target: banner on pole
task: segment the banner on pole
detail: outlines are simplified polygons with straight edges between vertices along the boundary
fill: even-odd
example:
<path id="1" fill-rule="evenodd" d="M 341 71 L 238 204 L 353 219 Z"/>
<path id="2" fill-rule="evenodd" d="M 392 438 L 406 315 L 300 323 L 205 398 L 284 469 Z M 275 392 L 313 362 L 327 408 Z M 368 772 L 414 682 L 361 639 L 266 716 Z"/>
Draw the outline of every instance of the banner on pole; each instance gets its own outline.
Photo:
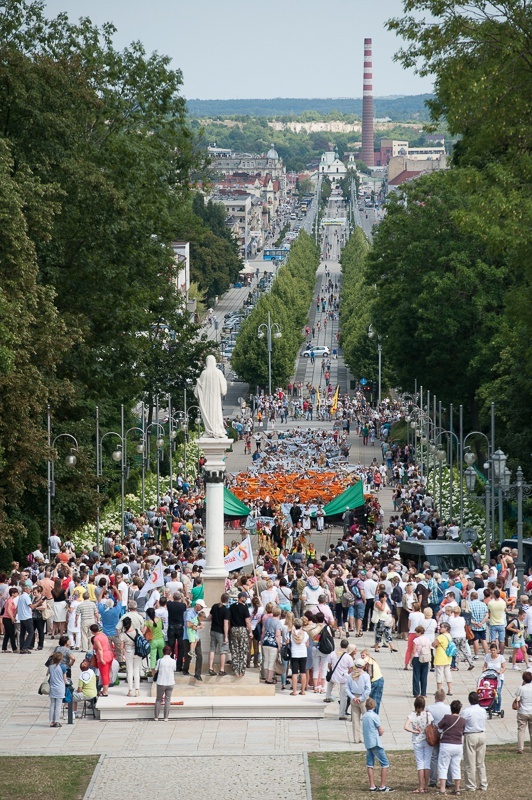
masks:
<path id="1" fill-rule="evenodd" d="M 234 571 L 249 565 L 253 565 L 253 561 L 251 539 L 249 535 L 242 541 L 242 543 L 228 553 L 228 554 L 224 559 L 224 566 L 229 571 Z"/>
<path id="2" fill-rule="evenodd" d="M 148 579 L 140 591 L 138 597 L 143 597 L 148 594 L 151 590 L 158 588 L 164 585 L 163 570 L 161 559 L 159 556 Z"/>

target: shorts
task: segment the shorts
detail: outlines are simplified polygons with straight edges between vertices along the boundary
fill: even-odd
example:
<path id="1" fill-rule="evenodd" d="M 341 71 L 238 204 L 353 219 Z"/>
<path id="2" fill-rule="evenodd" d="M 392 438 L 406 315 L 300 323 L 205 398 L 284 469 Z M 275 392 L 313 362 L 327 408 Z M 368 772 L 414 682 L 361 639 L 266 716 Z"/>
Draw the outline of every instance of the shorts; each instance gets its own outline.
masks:
<path id="1" fill-rule="evenodd" d="M 291 669 L 293 675 L 302 674 L 306 672 L 307 657 L 291 658 Z"/>
<path id="2" fill-rule="evenodd" d="M 224 634 L 216 631 L 211 630 L 210 635 L 210 652 L 216 652 L 218 648 L 219 654 L 227 654 L 229 651 L 229 645 L 227 640 L 224 644 Z"/>
<path id="3" fill-rule="evenodd" d="M 486 641 L 486 630 L 481 630 L 473 629 L 474 639 L 474 641 Z"/>
<path id="4" fill-rule="evenodd" d="M 493 642 L 497 641 L 502 644 L 506 643 L 505 642 L 505 625 L 490 625 L 491 636 L 490 641 Z"/>
<path id="5" fill-rule="evenodd" d="M 350 613 L 349 616 L 362 621 L 364 617 L 365 605 L 363 602 L 357 602 L 349 609 Z"/>
<path id="6" fill-rule="evenodd" d="M 381 767 L 389 767 L 389 761 L 384 750 L 382 746 L 375 746 L 366 750 L 366 766 L 372 768 L 375 762 L 376 757 Z"/>
<path id="7" fill-rule="evenodd" d="M 450 668 L 451 664 L 447 665 L 435 665 L 435 678 L 437 684 L 442 684 L 444 681 L 448 683 L 452 683 L 452 678 Z"/>

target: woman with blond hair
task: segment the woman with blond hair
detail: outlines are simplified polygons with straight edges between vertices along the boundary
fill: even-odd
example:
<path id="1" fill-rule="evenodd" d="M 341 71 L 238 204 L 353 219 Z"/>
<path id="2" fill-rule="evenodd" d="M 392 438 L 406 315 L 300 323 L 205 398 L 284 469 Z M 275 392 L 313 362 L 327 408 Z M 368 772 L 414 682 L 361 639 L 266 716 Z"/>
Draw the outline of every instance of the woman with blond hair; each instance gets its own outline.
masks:
<path id="1" fill-rule="evenodd" d="M 283 612 L 281 614 L 281 621 L 283 625 L 282 638 L 283 644 L 289 644 L 291 635 L 294 628 L 294 623 L 295 615 L 291 612 Z M 283 690 L 288 687 L 287 680 L 287 674 L 289 661 L 282 658 L 284 670 L 281 677 L 281 683 L 282 681 L 281 689 Z"/>

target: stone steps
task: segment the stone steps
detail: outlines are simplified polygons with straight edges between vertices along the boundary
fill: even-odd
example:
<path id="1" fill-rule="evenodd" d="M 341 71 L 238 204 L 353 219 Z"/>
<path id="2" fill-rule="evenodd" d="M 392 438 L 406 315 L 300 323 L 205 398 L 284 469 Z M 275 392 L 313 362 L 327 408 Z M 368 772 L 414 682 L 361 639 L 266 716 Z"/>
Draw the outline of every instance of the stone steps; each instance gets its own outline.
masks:
<path id="1" fill-rule="evenodd" d="M 199 696 L 189 697 L 174 692 L 170 714 L 170 719 L 272 719 L 323 718 L 327 706 L 323 701 L 323 695 L 308 694 L 304 696 L 291 696 L 288 690 L 269 697 L 229 697 Z M 111 693 L 108 698 L 98 698 L 98 707 L 100 720 L 124 720 L 151 719 L 153 715 L 154 699 L 143 691 L 137 699 Z"/>

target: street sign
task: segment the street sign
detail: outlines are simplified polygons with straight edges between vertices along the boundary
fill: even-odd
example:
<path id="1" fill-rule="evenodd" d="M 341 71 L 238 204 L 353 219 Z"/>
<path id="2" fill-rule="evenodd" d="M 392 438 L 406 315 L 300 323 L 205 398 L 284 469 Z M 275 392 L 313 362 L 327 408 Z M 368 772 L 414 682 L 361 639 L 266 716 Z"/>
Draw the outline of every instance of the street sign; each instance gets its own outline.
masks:
<path id="1" fill-rule="evenodd" d="M 365 386 L 367 383 L 367 379 L 363 378 L 361 378 L 359 382 L 361 384 L 359 385 Z"/>
<path id="2" fill-rule="evenodd" d="M 478 537 L 478 532 L 473 528 L 467 527 L 462 529 L 461 533 L 461 537 L 462 541 L 466 542 L 470 542 L 475 541 Z"/>

